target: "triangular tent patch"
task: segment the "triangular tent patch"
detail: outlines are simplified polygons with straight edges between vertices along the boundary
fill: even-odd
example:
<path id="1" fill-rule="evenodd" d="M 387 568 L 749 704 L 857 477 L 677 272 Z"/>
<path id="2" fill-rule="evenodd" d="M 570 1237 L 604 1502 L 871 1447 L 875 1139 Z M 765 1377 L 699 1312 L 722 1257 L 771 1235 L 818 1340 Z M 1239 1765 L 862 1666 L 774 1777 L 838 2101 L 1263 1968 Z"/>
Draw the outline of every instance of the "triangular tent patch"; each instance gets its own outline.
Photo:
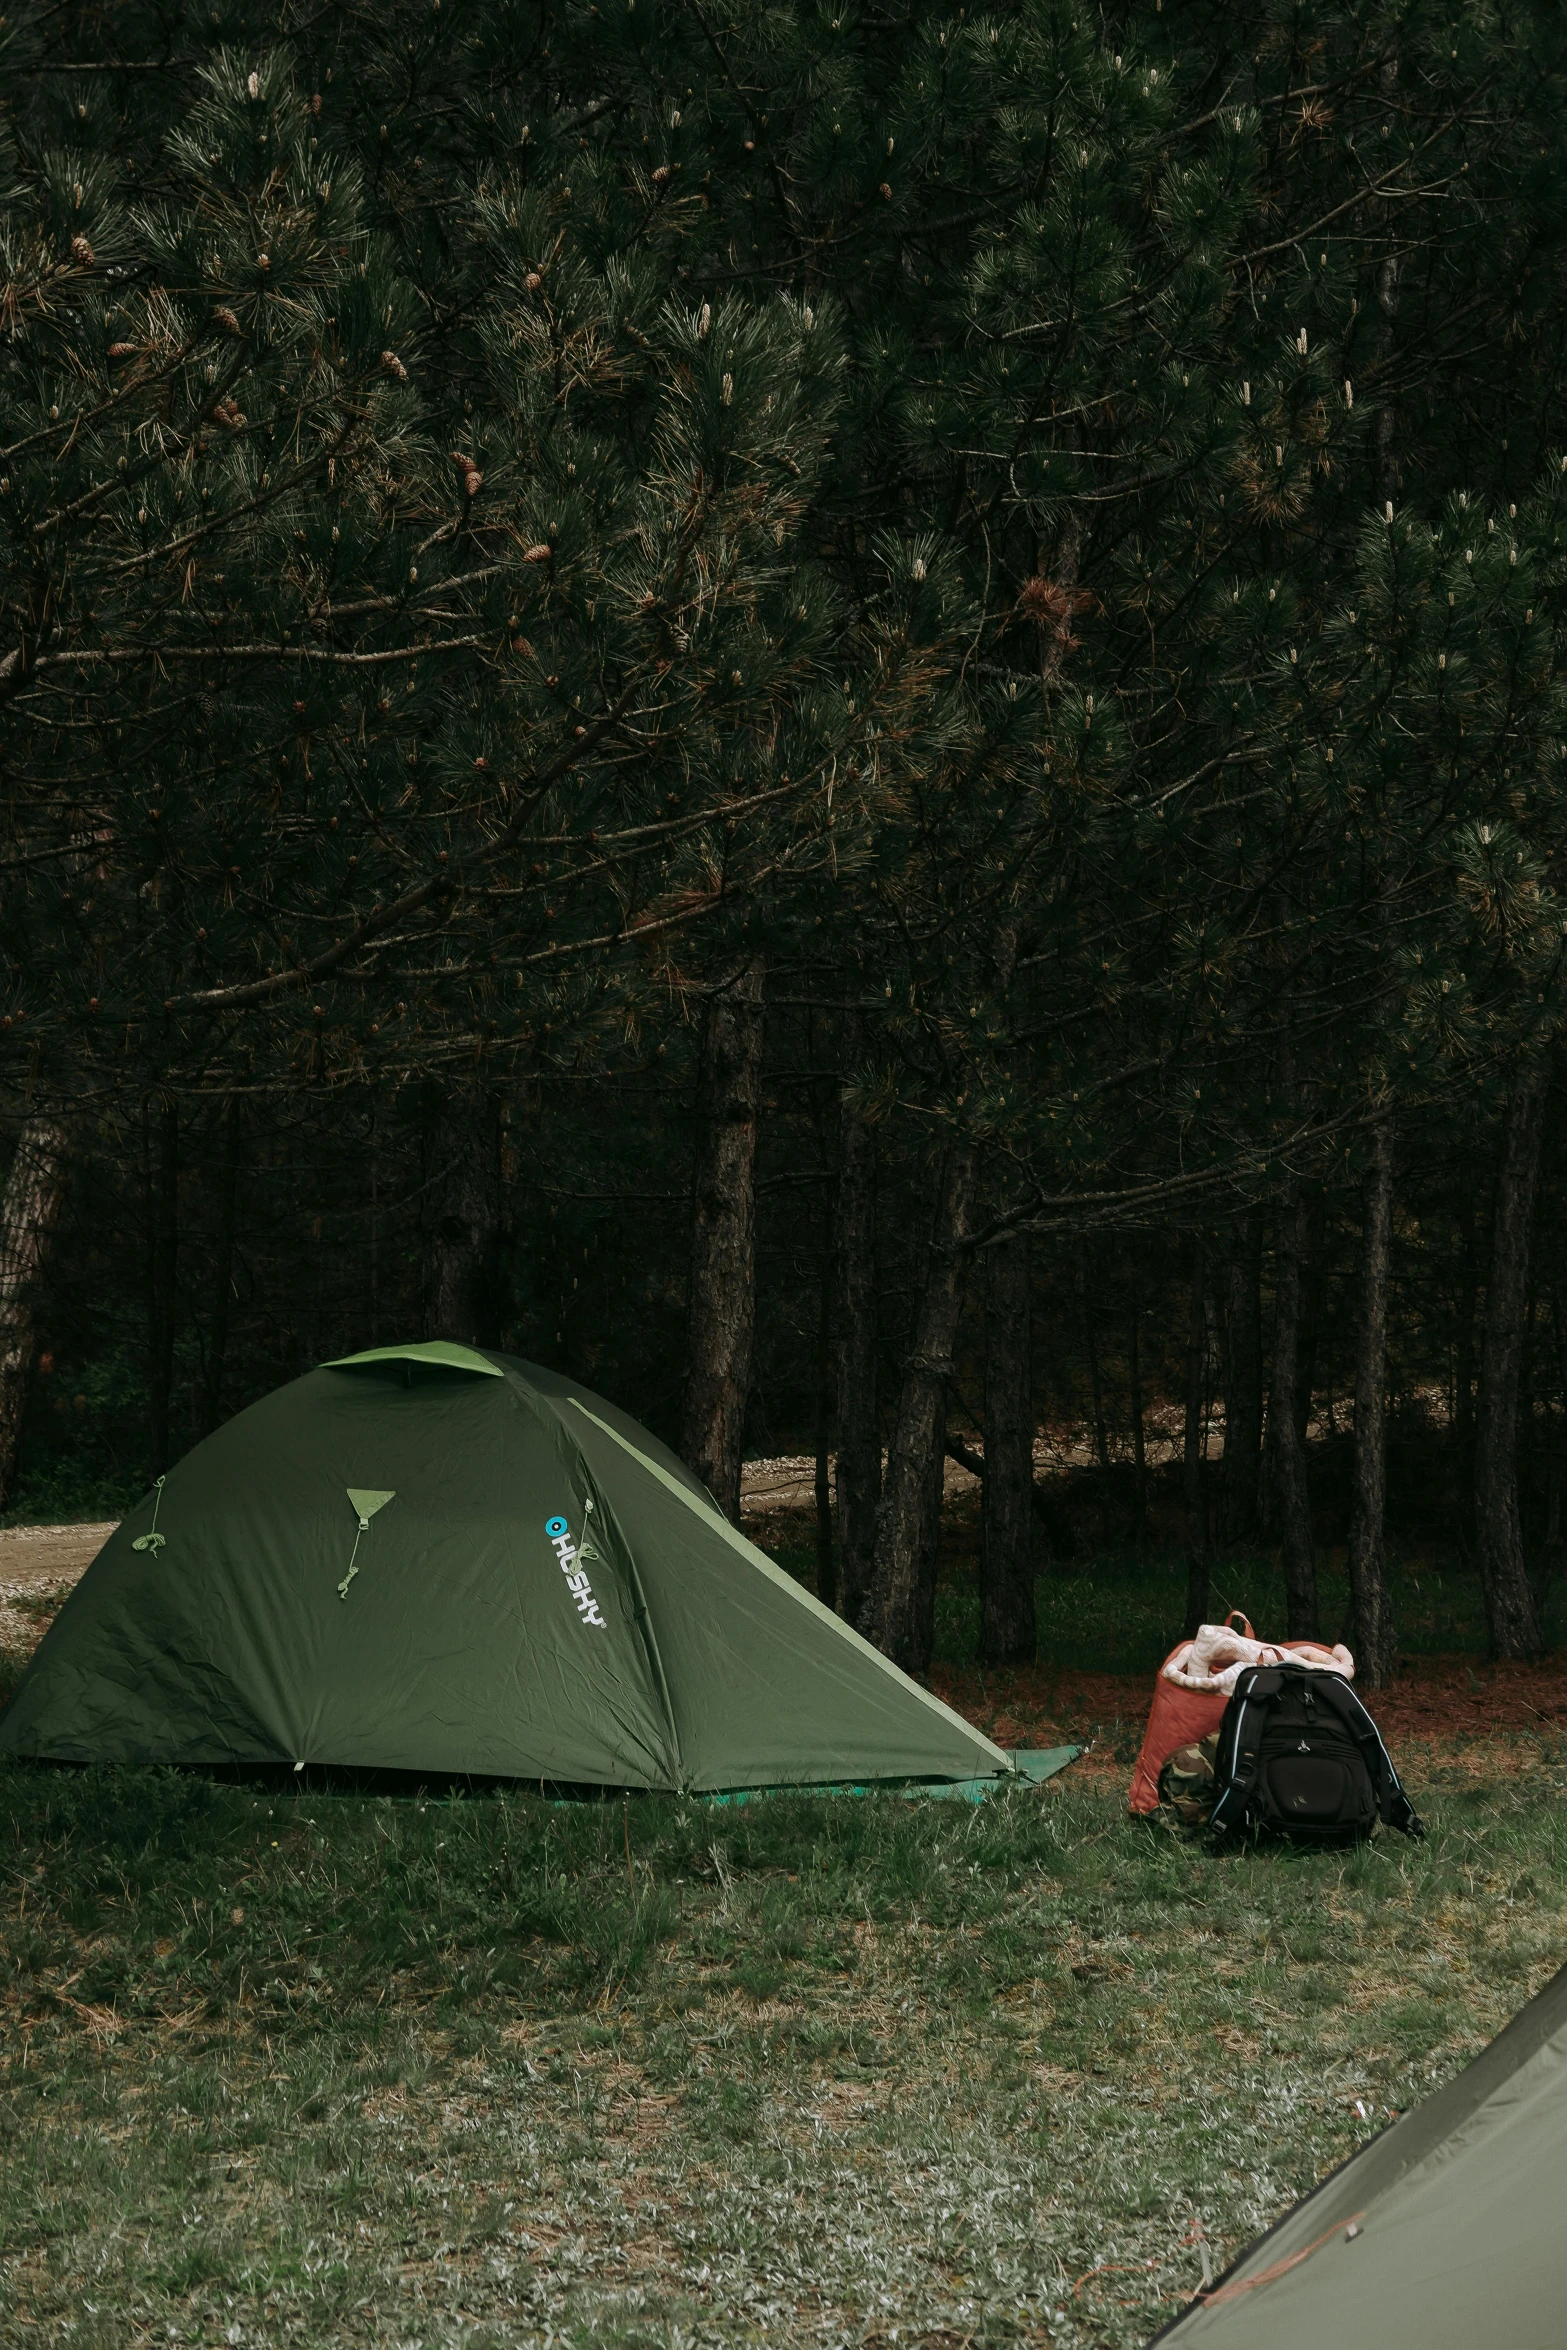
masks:
<path id="1" fill-rule="evenodd" d="M 366 1489 L 346 1488 L 347 1496 L 361 1522 L 361 1530 L 367 1528 L 370 1518 L 395 1497 L 395 1490 Z"/>
<path id="2" fill-rule="evenodd" d="M 337 1588 L 339 1599 L 346 1599 L 349 1587 L 357 1574 L 357 1553 L 361 1537 L 369 1528 L 371 1518 L 395 1497 L 395 1490 L 345 1488 L 348 1498 L 358 1517 L 358 1526 L 347 1572 Z"/>

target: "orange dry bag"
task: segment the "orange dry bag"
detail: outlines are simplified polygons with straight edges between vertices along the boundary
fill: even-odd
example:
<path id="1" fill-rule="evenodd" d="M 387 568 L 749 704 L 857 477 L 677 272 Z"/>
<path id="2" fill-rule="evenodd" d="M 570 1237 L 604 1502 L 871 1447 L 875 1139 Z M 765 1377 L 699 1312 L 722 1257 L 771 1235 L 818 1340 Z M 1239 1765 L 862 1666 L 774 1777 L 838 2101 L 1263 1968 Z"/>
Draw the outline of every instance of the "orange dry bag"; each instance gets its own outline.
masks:
<path id="1" fill-rule="evenodd" d="M 1190 1648 L 1191 1641 L 1182 1641 L 1164 1661 L 1156 1681 L 1147 1730 L 1134 1772 L 1128 1806 L 1134 1815 L 1148 1815 L 1159 1810 L 1158 1777 L 1165 1762 L 1180 1748 L 1197 1744 L 1219 1728 L 1228 1700 L 1226 1692 L 1193 1691 L 1179 1687 L 1166 1677 L 1166 1668 Z M 1249 1620 L 1237 1609 L 1224 1620 L 1241 1629 L 1248 1640 L 1255 1637 Z"/>

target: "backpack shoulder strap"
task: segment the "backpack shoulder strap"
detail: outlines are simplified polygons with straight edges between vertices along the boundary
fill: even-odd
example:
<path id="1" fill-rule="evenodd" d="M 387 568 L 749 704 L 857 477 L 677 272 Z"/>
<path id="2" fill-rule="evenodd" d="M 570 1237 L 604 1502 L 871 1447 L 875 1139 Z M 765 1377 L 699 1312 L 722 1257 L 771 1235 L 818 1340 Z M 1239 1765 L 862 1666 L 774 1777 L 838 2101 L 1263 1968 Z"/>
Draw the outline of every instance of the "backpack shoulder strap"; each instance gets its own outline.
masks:
<path id="1" fill-rule="evenodd" d="M 1372 1716 L 1349 1682 L 1335 1672 L 1315 1671 L 1301 1677 L 1308 1679 L 1314 1695 L 1326 1702 L 1336 1713 L 1359 1745 L 1377 1794 L 1379 1814 L 1383 1821 L 1417 1840 L 1425 1836 L 1425 1828 L 1403 1790 L 1394 1765 Z"/>
<path id="2" fill-rule="evenodd" d="M 1259 1776 L 1261 1742 L 1267 1715 L 1283 1684 L 1283 1675 L 1277 1668 L 1252 1667 L 1239 1676 L 1222 1725 L 1214 1775 L 1222 1788 L 1209 1816 L 1209 1833 L 1219 1834 L 1244 1823 Z"/>

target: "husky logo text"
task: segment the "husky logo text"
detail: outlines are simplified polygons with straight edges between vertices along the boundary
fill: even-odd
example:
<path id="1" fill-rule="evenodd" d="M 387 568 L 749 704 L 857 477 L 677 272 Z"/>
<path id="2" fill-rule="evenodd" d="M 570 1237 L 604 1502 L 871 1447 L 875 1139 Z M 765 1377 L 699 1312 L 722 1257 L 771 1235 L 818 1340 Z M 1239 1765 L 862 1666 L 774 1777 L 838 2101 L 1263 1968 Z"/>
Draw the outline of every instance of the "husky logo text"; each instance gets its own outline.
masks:
<path id="1" fill-rule="evenodd" d="M 583 1558 L 597 1556 L 585 1538 L 581 1548 L 573 1543 L 568 1522 L 563 1516 L 554 1515 L 545 1522 L 545 1532 L 554 1549 L 581 1617 L 586 1624 L 604 1628 L 604 1620 L 592 1593 L 588 1575 L 580 1562 Z M 592 1505 L 589 1501 L 585 1506 L 589 1511 Z"/>

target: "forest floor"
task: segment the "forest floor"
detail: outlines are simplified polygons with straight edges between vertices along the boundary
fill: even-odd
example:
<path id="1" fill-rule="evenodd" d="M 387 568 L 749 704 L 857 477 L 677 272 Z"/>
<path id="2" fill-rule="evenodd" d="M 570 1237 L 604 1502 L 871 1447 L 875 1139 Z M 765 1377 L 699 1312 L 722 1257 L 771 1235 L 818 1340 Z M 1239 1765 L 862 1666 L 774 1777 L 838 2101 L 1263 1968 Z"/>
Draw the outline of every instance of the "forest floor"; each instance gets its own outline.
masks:
<path id="1" fill-rule="evenodd" d="M 1420 1646 L 1377 1708 L 1431 1836 L 1418 1847 L 1390 1834 L 1347 1856 L 1255 1852 L 1223 1857 L 1124 1815 L 1125 1781 L 1147 1703 L 1148 1671 L 1095 1669 L 1156 1647 L 1179 1581 L 1171 1563 L 1114 1557 L 1039 1587 L 1048 1664 L 1008 1677 L 976 1673 L 962 1524 L 939 1611 L 942 1688 L 1012 1742 L 1091 1741 L 1087 1755 L 1047 1787 L 966 1803 L 777 1797 L 740 1808 L 669 1799 L 557 1806 L 525 1794 L 371 1794 L 323 1781 L 222 1783 L 193 1773 L 0 1767 L 0 2342 L 121 2350 L 124 2344 L 399 2345 L 401 2350 L 693 2350 L 741 2344 L 1131 2350 L 1312 2181 L 1478 2049 L 1561 1962 L 1567 1908 L 1567 1670 L 1494 1671 L 1474 1657 L 1460 1583 L 1407 1568 L 1399 1605 Z M 60 1578 L 16 1590 L 6 1684 L 57 1602 Z M 1269 1600 L 1268 1562 L 1233 1571 Z"/>

